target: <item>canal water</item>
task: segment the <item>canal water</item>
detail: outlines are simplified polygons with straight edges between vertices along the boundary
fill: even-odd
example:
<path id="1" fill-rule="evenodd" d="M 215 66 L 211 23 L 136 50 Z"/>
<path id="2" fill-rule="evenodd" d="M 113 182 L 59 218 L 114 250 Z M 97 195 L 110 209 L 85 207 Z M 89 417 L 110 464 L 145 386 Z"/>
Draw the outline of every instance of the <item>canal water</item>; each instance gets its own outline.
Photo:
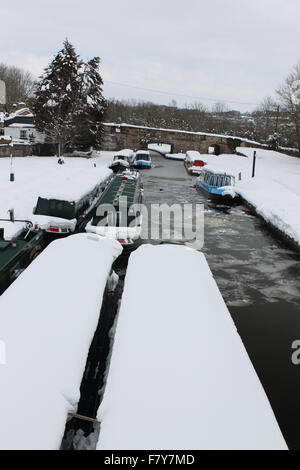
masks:
<path id="1" fill-rule="evenodd" d="M 292 449 L 300 449 L 300 365 L 293 365 L 291 358 L 293 351 L 291 347 L 294 340 L 300 340 L 300 255 L 288 247 L 242 204 L 230 206 L 212 202 L 205 195 L 194 189 L 195 179 L 189 175 L 181 161 L 168 160 L 152 153 L 153 168 L 142 172 L 146 205 L 153 203 L 203 203 L 205 208 L 204 219 L 204 253 L 235 324 L 268 397 L 288 446 Z M 199 298 L 199 309 L 201 309 L 201 298 Z M 212 348 L 218 348 L 217 344 L 212 344 Z"/>

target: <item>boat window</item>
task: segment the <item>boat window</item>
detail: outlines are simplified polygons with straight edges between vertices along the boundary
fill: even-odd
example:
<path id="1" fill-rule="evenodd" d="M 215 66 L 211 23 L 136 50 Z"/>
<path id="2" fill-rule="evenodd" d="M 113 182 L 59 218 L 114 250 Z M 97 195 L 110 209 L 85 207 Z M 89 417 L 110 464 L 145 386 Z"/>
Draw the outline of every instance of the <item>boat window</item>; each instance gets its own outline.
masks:
<path id="1" fill-rule="evenodd" d="M 136 156 L 136 160 L 142 160 L 149 161 L 149 155 L 147 154 L 139 154 Z"/>

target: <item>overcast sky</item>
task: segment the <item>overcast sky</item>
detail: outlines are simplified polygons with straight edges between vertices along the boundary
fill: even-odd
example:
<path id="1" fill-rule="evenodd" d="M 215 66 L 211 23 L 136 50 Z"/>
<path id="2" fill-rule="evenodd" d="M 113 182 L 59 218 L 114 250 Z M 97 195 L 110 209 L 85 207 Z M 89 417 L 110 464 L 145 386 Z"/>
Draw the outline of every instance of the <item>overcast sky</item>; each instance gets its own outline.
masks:
<path id="1" fill-rule="evenodd" d="M 1 2 L 0 61 L 23 67 L 39 77 L 43 69 L 60 48 L 66 36 L 84 60 L 99 55 L 102 61 L 101 72 L 105 83 L 104 93 L 107 98 L 149 100 L 167 105 L 174 98 L 180 105 L 200 99 L 207 106 L 218 100 L 223 100 L 232 109 L 251 110 L 267 95 L 271 95 L 293 67 L 300 59 L 300 0 L 86 0 L 15 0 L 11 2 Z M 138 87 L 167 93 L 142 90 Z M 135 87 L 123 86 L 110 82 L 115 82 Z"/>

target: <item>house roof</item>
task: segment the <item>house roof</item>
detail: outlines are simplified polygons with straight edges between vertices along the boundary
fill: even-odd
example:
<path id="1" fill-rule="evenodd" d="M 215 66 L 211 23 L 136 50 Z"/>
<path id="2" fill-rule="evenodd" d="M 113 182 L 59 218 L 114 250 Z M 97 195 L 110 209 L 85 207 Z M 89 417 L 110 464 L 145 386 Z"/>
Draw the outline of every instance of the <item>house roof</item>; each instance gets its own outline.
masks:
<path id="1" fill-rule="evenodd" d="M 32 112 L 28 109 L 30 108 L 22 108 L 13 113 L 9 115 L 7 119 L 4 120 L 4 127 L 30 127 L 34 127 L 34 118 Z M 16 126 L 16 124 L 19 124 L 19 126 Z"/>

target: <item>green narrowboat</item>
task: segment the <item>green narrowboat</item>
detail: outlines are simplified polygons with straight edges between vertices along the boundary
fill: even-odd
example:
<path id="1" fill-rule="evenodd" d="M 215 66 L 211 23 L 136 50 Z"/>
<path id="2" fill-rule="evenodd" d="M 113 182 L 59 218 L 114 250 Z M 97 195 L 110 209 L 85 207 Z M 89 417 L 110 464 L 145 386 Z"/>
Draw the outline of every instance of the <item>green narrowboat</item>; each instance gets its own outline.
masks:
<path id="1" fill-rule="evenodd" d="M 104 236 L 117 239 L 122 244 L 124 251 L 130 251 L 136 247 L 141 234 L 141 226 L 142 218 L 140 208 L 142 201 L 143 192 L 140 174 L 136 171 L 131 170 L 127 170 L 122 173 L 118 173 L 112 180 L 100 198 L 95 208 L 92 220 L 88 225 L 86 230 Z"/>
<path id="2" fill-rule="evenodd" d="M 26 228 L 19 236 L 11 240 L 6 240 L 4 237 L 4 230 L 0 228 L 0 296 L 10 285 L 22 272 L 41 252 L 45 248 L 44 232 L 40 230 L 35 233 L 32 229 L 32 225 L 29 221 Z"/>
<path id="3" fill-rule="evenodd" d="M 91 191 L 83 197 L 77 201 L 57 199 L 50 199 L 39 197 L 33 214 L 56 218 L 44 229 L 48 239 L 56 238 L 58 236 L 66 236 L 75 231 L 78 232 L 83 231 L 87 223 L 92 218 L 92 209 L 104 190 L 110 179 L 108 181 L 100 183 Z M 36 229 L 43 228 L 38 225 L 34 228 Z M 75 222 L 72 225 L 71 221 Z"/>

